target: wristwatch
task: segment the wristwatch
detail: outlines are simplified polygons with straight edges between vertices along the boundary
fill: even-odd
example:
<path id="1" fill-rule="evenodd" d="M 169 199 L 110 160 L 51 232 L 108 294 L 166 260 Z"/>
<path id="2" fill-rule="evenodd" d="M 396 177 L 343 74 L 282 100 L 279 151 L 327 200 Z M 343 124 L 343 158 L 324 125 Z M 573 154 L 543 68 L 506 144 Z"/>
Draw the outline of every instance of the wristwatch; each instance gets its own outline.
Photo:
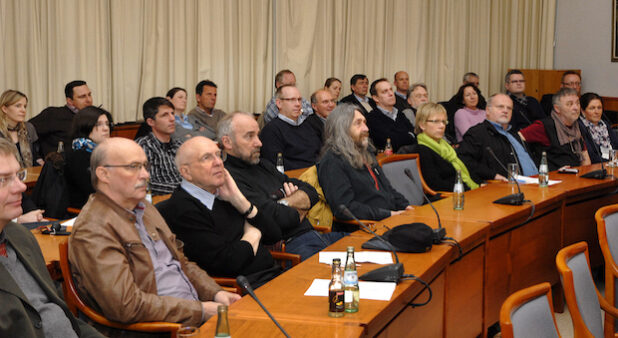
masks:
<path id="1" fill-rule="evenodd" d="M 282 199 L 278 201 L 277 202 L 277 203 L 285 206 L 289 207 L 289 202 L 286 200 Z"/>

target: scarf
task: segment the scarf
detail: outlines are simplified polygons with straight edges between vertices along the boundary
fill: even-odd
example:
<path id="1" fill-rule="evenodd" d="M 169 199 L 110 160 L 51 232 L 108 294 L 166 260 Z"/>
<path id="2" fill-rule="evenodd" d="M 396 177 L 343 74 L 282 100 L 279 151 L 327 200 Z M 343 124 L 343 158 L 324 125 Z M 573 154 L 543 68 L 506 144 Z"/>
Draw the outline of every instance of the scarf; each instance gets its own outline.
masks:
<path id="1" fill-rule="evenodd" d="M 420 133 L 417 137 L 418 143 L 425 146 L 429 148 L 435 152 L 452 165 L 455 170 L 461 171 L 462 179 L 467 186 L 471 189 L 475 189 L 479 187 L 479 185 L 471 179 L 469 172 L 467 168 L 463 162 L 458 158 L 456 153 L 454 149 L 443 138 L 438 142 L 428 136 L 424 133 Z"/>
<path id="2" fill-rule="evenodd" d="M 596 125 L 591 122 L 582 116 L 579 117 L 588 130 L 594 142 L 598 146 L 600 146 L 608 149 L 612 149 L 611 142 L 609 136 L 608 128 L 603 120 L 600 120 Z"/>
<path id="3" fill-rule="evenodd" d="M 88 152 L 91 153 L 94 149 L 96 147 L 96 143 L 95 143 L 91 140 L 88 138 L 77 138 L 73 140 L 72 145 L 72 149 L 74 150 L 78 150 L 83 149 Z"/>
<path id="4" fill-rule="evenodd" d="M 571 144 L 571 149 L 573 153 L 577 154 L 581 162 L 583 160 L 582 147 L 580 141 L 582 138 L 577 120 L 573 125 L 569 127 L 564 124 L 560 119 L 558 115 L 554 109 L 551 114 L 551 118 L 554 120 L 557 133 L 557 137 L 559 142 L 561 146 L 568 143 Z"/>

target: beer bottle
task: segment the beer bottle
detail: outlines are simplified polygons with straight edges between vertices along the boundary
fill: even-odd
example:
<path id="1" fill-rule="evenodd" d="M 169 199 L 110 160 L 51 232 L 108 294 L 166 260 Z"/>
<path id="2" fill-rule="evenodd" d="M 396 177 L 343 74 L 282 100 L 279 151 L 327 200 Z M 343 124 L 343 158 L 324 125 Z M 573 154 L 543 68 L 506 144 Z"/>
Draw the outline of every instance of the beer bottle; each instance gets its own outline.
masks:
<path id="1" fill-rule="evenodd" d="M 228 309 L 227 305 L 218 305 L 217 311 L 218 313 L 218 317 L 216 329 L 215 333 L 215 337 L 227 337 L 227 338 L 231 337 L 229 325 L 228 320 Z"/>
<path id="2" fill-rule="evenodd" d="M 345 312 L 357 312 L 359 308 L 359 293 L 358 276 L 354 256 L 354 246 L 347 246 L 347 255 L 343 281 L 344 285 L 344 290 Z"/>
<path id="3" fill-rule="evenodd" d="M 332 260 L 332 274 L 331 281 L 329 285 L 329 316 L 334 317 L 343 317 L 345 309 L 344 298 L 344 289 L 342 281 L 341 261 L 338 257 Z"/>
<path id="4" fill-rule="evenodd" d="M 59 153 L 59 154 L 64 152 L 64 145 L 63 141 L 60 141 L 58 142 L 57 153 Z"/>
<path id="5" fill-rule="evenodd" d="M 283 158 L 282 153 L 278 153 L 277 155 L 276 166 L 277 170 L 282 173 L 284 173 L 285 169 L 284 170 Z"/>
<path id="6" fill-rule="evenodd" d="M 539 183 L 539 187 L 547 187 L 548 185 L 548 168 L 547 155 L 545 151 L 542 152 L 542 157 L 539 168 L 538 175 Z"/>
<path id="7" fill-rule="evenodd" d="M 384 152 L 385 155 L 388 156 L 392 155 L 393 154 L 393 150 L 390 138 L 387 138 L 385 147 Z"/>
<path id="8" fill-rule="evenodd" d="M 453 197 L 453 206 L 454 210 L 463 210 L 464 206 L 464 186 L 460 170 L 457 170 L 457 177 L 455 185 L 454 184 L 453 194 L 452 199 Z"/>

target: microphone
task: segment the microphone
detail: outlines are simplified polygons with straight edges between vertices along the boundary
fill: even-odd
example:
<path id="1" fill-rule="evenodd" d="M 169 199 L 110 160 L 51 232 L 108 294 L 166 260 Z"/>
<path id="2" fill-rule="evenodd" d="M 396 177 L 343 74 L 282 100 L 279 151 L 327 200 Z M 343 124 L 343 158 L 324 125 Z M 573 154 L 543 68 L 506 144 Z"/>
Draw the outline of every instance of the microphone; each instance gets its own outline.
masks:
<path id="1" fill-rule="evenodd" d="M 601 169 L 588 172 L 588 173 L 579 176 L 585 178 L 598 179 L 602 180 L 606 178 L 607 176 L 607 171 L 604 166 L 604 161 L 601 161 Z"/>
<path id="2" fill-rule="evenodd" d="M 508 195 L 492 202 L 498 204 L 511 205 L 522 205 L 524 201 L 524 195 L 521 191 L 520 186 L 516 178 L 511 175 L 508 170 L 503 164 L 497 157 L 491 148 L 491 147 L 487 146 L 486 149 L 498 163 L 507 173 L 508 176 L 514 180 L 516 184 L 518 189 L 518 193 L 509 195 Z"/>
<path id="3" fill-rule="evenodd" d="M 399 260 L 395 249 L 393 245 L 377 234 L 355 216 L 345 205 L 341 204 L 338 209 L 346 216 L 353 219 L 361 226 L 372 234 L 386 245 L 386 247 L 390 249 L 394 256 L 396 263 L 387 265 L 383 267 L 376 269 L 359 276 L 359 280 L 382 282 L 393 282 L 398 283 L 402 277 L 404 272 L 403 264 L 399 262 Z"/>
<path id="4" fill-rule="evenodd" d="M 438 229 L 432 229 L 433 233 L 432 239 L 434 244 L 440 244 L 446 235 L 446 229 L 442 227 L 439 214 L 436 209 L 432 203 L 428 198 L 421 186 L 421 192 L 424 198 L 431 207 L 436 215 L 438 223 Z M 417 183 L 414 178 L 410 169 L 405 167 L 404 171 L 405 175 L 415 184 Z"/>
<path id="5" fill-rule="evenodd" d="M 289 334 L 284 330 L 281 326 L 269 312 L 260 301 L 254 293 L 252 288 L 246 277 L 242 275 L 239 275 L 236 279 L 237 284 L 249 293 L 249 294 L 260 306 L 281 331 L 287 338 L 290 338 Z"/>

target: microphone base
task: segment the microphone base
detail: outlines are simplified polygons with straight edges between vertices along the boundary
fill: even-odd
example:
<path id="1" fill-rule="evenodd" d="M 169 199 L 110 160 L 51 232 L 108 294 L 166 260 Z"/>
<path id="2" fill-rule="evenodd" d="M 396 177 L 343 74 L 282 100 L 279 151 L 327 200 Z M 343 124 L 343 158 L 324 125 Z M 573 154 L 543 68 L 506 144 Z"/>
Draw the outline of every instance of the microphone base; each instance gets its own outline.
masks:
<path id="1" fill-rule="evenodd" d="M 606 178 L 607 176 L 607 171 L 604 169 L 600 170 L 595 170 L 582 175 L 580 175 L 580 177 L 594 179 L 598 179 L 602 180 Z"/>
<path id="2" fill-rule="evenodd" d="M 371 271 L 364 274 L 359 277 L 359 279 L 364 281 L 387 282 L 393 282 L 398 283 L 401 278 L 402 278 L 404 270 L 402 263 L 396 263 L 394 264 L 390 264 L 380 268 Z"/>
<path id="3" fill-rule="evenodd" d="M 514 206 L 522 205 L 524 202 L 524 194 L 522 193 L 515 193 L 517 194 L 512 194 L 493 201 L 493 203 L 507 205 L 516 205 Z"/>
<path id="4" fill-rule="evenodd" d="M 433 244 L 440 244 L 446 235 L 446 229 L 444 228 L 440 228 L 436 229 L 433 229 L 432 228 L 433 232 L 432 236 Z"/>

